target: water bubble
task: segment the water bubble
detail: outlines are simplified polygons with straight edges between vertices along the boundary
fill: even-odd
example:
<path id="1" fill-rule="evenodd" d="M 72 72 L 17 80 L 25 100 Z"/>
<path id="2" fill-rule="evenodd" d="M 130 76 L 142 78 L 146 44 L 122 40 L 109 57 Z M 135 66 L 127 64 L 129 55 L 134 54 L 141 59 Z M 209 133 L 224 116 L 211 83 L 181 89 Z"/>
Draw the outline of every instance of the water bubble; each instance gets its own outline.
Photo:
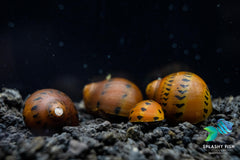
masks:
<path id="1" fill-rule="evenodd" d="M 221 48 L 217 48 L 216 51 L 216 53 L 222 53 L 223 51 L 223 49 Z"/>
<path id="2" fill-rule="evenodd" d="M 123 45 L 124 45 L 125 41 L 125 39 L 123 35 L 120 39 L 120 44 Z"/>
<path id="3" fill-rule="evenodd" d="M 109 55 L 108 53 L 107 58 L 110 59 L 111 57 L 110 53 Z"/>
<path id="4" fill-rule="evenodd" d="M 170 46 L 173 48 L 177 48 L 178 44 L 177 46 L 177 43 L 174 43 Z"/>
<path id="5" fill-rule="evenodd" d="M 25 59 L 25 65 L 28 65 L 29 64 L 29 60 L 27 59 Z"/>
<path id="6" fill-rule="evenodd" d="M 10 21 L 9 23 L 8 21 L 8 25 L 10 28 L 14 28 L 15 27 L 15 23 Z"/>
<path id="7" fill-rule="evenodd" d="M 102 74 L 103 72 L 102 68 L 101 70 L 100 68 L 98 71 L 99 74 Z"/>
<path id="8" fill-rule="evenodd" d="M 201 56 L 198 54 L 195 55 L 195 60 L 197 61 L 201 59 Z"/>
<path id="9" fill-rule="evenodd" d="M 187 49 L 185 49 L 184 52 L 185 55 L 189 55 L 189 50 Z"/>
<path id="10" fill-rule="evenodd" d="M 64 10 L 64 5 L 63 4 L 59 4 L 58 7 L 59 10 Z"/>
<path id="11" fill-rule="evenodd" d="M 217 4 L 218 9 L 221 5 L 222 4 Z"/>
<path id="12" fill-rule="evenodd" d="M 224 83 L 229 84 L 230 84 L 231 81 L 230 78 L 224 78 Z"/>
<path id="13" fill-rule="evenodd" d="M 89 66 L 87 64 L 83 64 L 83 68 L 85 69 Z"/>
<path id="14" fill-rule="evenodd" d="M 100 15 L 99 13 L 100 18 L 104 18 L 104 12 L 100 12 Z"/>
<path id="15" fill-rule="evenodd" d="M 198 44 L 194 43 L 193 45 L 192 43 L 192 48 L 197 49 L 198 48 Z"/>
<path id="16" fill-rule="evenodd" d="M 173 39 L 174 38 L 174 34 L 170 33 L 169 35 L 169 39 Z"/>
<path id="17" fill-rule="evenodd" d="M 189 9 L 188 5 L 184 4 L 182 8 L 182 11 L 187 12 Z"/>
<path id="18" fill-rule="evenodd" d="M 170 10 L 168 11 L 173 11 L 174 7 L 173 3 L 172 5 L 171 3 L 168 8 Z"/>
<path id="19" fill-rule="evenodd" d="M 59 41 L 59 44 L 58 42 L 59 47 L 64 47 L 64 42 L 63 41 Z"/>
<path id="20" fill-rule="evenodd" d="M 57 55 L 53 54 L 52 53 L 52 57 L 55 57 Z"/>

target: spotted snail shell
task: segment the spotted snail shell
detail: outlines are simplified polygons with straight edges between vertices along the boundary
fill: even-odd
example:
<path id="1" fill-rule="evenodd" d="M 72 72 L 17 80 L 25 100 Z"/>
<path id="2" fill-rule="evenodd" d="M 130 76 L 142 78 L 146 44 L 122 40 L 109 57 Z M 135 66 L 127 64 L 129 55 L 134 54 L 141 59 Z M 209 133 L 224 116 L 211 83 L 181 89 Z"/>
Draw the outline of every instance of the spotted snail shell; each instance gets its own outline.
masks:
<path id="1" fill-rule="evenodd" d="M 60 128 L 67 125 L 71 126 L 75 126 L 79 123 L 77 110 L 76 109 L 72 101 L 67 95 L 60 91 L 53 89 L 43 89 L 35 92 L 26 100 L 24 109 L 23 110 L 23 115 L 26 126 L 30 128 L 32 130 L 55 129 Z"/>
<path id="2" fill-rule="evenodd" d="M 160 80 L 155 80 L 147 85 L 146 90 L 146 94 L 148 98 L 157 101 L 162 106 L 165 113 L 166 119 L 172 122 L 182 122 L 187 121 L 194 124 L 204 120 L 211 114 L 212 110 L 212 105 L 210 93 L 208 88 L 206 84 L 200 77 L 193 73 L 189 72 L 178 72 L 169 75 Z"/>
<path id="3" fill-rule="evenodd" d="M 145 100 L 136 104 L 136 106 L 130 111 L 129 120 L 131 122 L 149 122 L 160 121 L 164 119 L 164 113 L 160 104 L 152 100 Z"/>
<path id="4" fill-rule="evenodd" d="M 85 106 L 87 110 L 93 113 L 97 113 L 100 111 L 107 114 L 120 116 L 127 117 L 129 116 L 129 112 L 138 102 L 142 100 L 143 96 L 140 90 L 135 84 L 128 80 L 123 78 L 111 78 L 111 79 L 93 83 L 88 84 L 84 87 L 83 91 L 83 95 Z"/>

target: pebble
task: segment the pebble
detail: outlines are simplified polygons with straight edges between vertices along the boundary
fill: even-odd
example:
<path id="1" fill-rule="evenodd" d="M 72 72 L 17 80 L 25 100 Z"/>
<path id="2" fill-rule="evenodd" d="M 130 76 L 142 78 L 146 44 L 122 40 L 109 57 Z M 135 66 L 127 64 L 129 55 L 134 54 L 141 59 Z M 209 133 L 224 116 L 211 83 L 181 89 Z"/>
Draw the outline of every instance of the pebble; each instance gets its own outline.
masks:
<path id="1" fill-rule="evenodd" d="M 6 88 L 2 88 L 2 92 L 0 94 L 0 101 L 5 103 L 6 106 L 11 107 L 21 108 L 23 104 L 22 96 L 21 95 L 18 90 Z"/>
<path id="2" fill-rule="evenodd" d="M 153 130 L 153 134 L 157 137 L 159 137 L 163 136 L 163 132 L 161 128 L 159 127 L 158 127 Z"/>
<path id="3" fill-rule="evenodd" d="M 232 152 L 237 155 L 240 156 L 240 141 L 238 141 L 234 146 L 234 148 Z"/>
<path id="4" fill-rule="evenodd" d="M 137 148 L 133 148 L 130 152 L 128 159 L 135 160 L 147 160 L 145 156 L 143 155 L 145 154 L 140 153 Z"/>
<path id="5" fill-rule="evenodd" d="M 81 155 L 80 154 L 88 149 L 88 146 L 86 144 L 76 140 L 71 140 L 69 144 L 68 152 L 71 154 L 72 154 L 75 156 Z"/>
<path id="6" fill-rule="evenodd" d="M 143 135 L 142 131 L 141 131 L 139 126 L 132 126 L 134 127 L 130 127 L 128 128 L 126 136 L 129 138 L 135 139 L 133 140 L 139 139 L 143 137 Z"/>
<path id="7" fill-rule="evenodd" d="M 108 121 L 104 121 L 104 122 L 100 124 L 96 127 L 97 131 L 105 131 L 109 129 L 111 127 L 111 123 Z"/>
<path id="8" fill-rule="evenodd" d="M 164 149 L 160 151 L 161 155 L 163 155 L 163 158 L 166 160 L 179 160 L 180 159 L 179 154 L 178 152 L 174 152 L 174 150 L 168 149 Z"/>

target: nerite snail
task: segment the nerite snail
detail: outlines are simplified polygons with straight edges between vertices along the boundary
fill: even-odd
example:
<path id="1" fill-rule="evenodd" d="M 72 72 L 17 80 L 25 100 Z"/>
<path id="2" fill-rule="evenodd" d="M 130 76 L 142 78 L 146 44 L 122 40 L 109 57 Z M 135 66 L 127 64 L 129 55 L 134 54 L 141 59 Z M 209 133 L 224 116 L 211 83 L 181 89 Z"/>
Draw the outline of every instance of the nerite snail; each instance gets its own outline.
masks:
<path id="1" fill-rule="evenodd" d="M 85 86 L 83 90 L 83 95 L 85 106 L 88 111 L 93 113 L 97 113 L 101 112 L 112 115 L 127 117 L 129 116 L 129 112 L 137 103 L 141 101 L 143 97 L 141 92 L 139 88 L 132 82 L 124 78 L 111 78 L 99 82 L 91 83 Z"/>
<path id="2" fill-rule="evenodd" d="M 74 126 L 78 125 L 79 122 L 78 115 L 77 111 L 72 101 L 67 95 L 60 91 L 53 89 L 43 89 L 35 92 L 26 100 L 24 109 L 23 110 L 23 115 L 26 126 L 30 128 L 31 130 L 36 131 L 41 131 L 45 129 L 58 129 L 64 126 Z"/>
<path id="3" fill-rule="evenodd" d="M 182 122 L 186 121 L 190 122 L 194 124 L 204 120 L 211 114 L 212 110 L 212 105 L 210 93 L 208 88 L 206 84 L 200 77 L 193 73 L 189 72 L 178 72 L 169 75 L 161 79 L 155 80 L 147 85 L 146 90 L 146 94 L 148 98 L 157 101 L 163 108 L 167 120 L 173 122 L 173 123 L 178 122 Z"/>
<path id="4" fill-rule="evenodd" d="M 164 113 L 160 104 L 152 100 L 145 100 L 136 104 L 136 106 L 130 111 L 129 120 L 131 122 L 149 122 L 160 121 L 164 119 Z"/>

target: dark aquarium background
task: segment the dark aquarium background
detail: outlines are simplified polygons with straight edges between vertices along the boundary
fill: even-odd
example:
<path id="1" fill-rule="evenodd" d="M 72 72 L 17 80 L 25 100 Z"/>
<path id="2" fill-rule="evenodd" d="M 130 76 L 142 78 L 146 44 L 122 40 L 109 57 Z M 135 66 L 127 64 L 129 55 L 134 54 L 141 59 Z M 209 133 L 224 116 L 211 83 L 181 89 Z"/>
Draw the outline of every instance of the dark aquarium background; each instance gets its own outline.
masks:
<path id="1" fill-rule="evenodd" d="M 213 98 L 240 94 L 240 70 L 240 19 L 239 2 L 221 1 L 183 0 L 155 1 L 135 1 L 123 0 L 119 1 L 107 0 L 87 0 L 69 1 L 58 0 L 54 1 L 0 1 L 0 86 L 19 89 L 24 97 L 36 90 L 44 88 L 54 88 L 64 91 L 75 101 L 80 101 L 82 97 L 82 90 L 84 85 L 93 81 L 102 80 L 110 73 L 114 77 L 118 76 L 125 77 L 134 82 L 144 91 L 147 84 L 158 77 L 162 77 L 170 73 L 182 70 L 191 71 L 203 78 L 209 87 Z"/>

